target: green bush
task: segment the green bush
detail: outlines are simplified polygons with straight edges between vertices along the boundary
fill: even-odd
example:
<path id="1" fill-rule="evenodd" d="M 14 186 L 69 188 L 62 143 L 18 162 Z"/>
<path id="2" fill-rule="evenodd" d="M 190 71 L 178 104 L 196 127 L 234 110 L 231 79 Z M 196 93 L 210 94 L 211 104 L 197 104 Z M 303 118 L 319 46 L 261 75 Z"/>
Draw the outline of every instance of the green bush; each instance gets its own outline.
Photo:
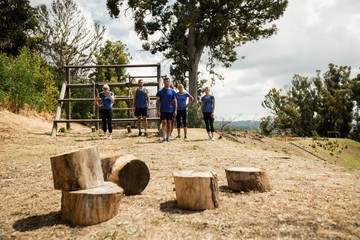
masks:
<path id="1" fill-rule="evenodd" d="M 55 86 L 52 74 L 47 67 L 43 66 L 40 57 L 34 52 L 30 51 L 25 47 L 17 57 L 8 56 L 3 53 L 0 53 L 0 105 L 14 112 L 18 112 L 22 109 L 26 107 L 40 111 L 54 111 L 57 103 L 56 99 L 58 95 L 58 91 Z"/>

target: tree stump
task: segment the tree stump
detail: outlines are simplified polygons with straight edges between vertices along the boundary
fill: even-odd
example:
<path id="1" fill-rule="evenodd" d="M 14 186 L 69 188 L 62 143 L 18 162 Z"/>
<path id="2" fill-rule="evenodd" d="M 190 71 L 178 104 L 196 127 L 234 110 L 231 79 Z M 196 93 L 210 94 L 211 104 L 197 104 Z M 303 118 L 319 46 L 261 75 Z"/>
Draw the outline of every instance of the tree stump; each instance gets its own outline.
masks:
<path id="1" fill-rule="evenodd" d="M 120 202 L 122 198 L 123 193 L 123 189 L 111 182 L 103 182 L 103 184 L 94 188 L 87 189 L 83 190 L 73 191 L 62 191 L 61 208 L 61 220 L 69 222 L 76 225 L 91 225 L 100 223 L 108 220 L 112 218 L 118 214 Z"/>
<path id="2" fill-rule="evenodd" d="M 97 146 L 90 147 L 84 148 L 59 155 L 50 157 L 53 177 L 54 184 L 54 188 L 59 190 L 70 191 L 92 188 L 101 185 L 104 181 L 101 166 L 100 156 L 99 155 Z"/>
<path id="3" fill-rule="evenodd" d="M 252 191 L 256 191 L 263 192 L 271 190 L 270 184 L 266 174 L 266 169 L 261 168 L 245 167 L 230 167 L 225 170 L 229 188 L 234 191 L 245 191 L 243 192 Z"/>
<path id="4" fill-rule="evenodd" d="M 101 163 L 103 175 L 104 180 L 108 181 L 108 175 L 110 175 L 112 171 L 112 168 L 117 159 L 120 158 L 120 157 L 125 154 L 114 153 L 116 154 L 100 154 Z"/>
<path id="5" fill-rule="evenodd" d="M 175 184 L 177 205 L 180 208 L 191 210 L 198 210 L 213 209 L 218 207 L 219 203 L 219 192 L 217 179 L 216 175 L 211 172 L 180 171 L 178 171 L 173 173 L 174 180 Z"/>
<path id="6" fill-rule="evenodd" d="M 138 159 L 134 156 L 130 154 L 125 154 L 116 159 L 114 157 L 110 157 L 102 159 L 102 168 L 104 172 L 105 179 L 113 182 L 120 186 L 124 191 L 124 195 L 135 195 L 141 193 L 146 187 L 150 179 L 150 173 L 148 168 L 146 164 L 142 161 Z"/>

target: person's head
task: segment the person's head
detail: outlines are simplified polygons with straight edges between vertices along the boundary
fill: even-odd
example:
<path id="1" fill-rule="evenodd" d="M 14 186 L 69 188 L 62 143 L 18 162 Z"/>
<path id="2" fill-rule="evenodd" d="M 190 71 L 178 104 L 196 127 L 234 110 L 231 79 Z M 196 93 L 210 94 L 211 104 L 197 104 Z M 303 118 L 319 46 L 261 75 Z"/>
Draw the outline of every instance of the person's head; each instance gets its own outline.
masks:
<path id="1" fill-rule="evenodd" d="M 167 77 L 166 76 L 163 80 L 164 86 L 166 88 L 170 88 L 170 79 Z"/>
<path id="2" fill-rule="evenodd" d="M 208 86 L 204 88 L 204 91 L 206 95 L 209 95 L 210 93 L 210 86 L 209 88 Z"/>
<path id="3" fill-rule="evenodd" d="M 139 79 L 138 82 L 138 86 L 141 87 L 142 87 L 144 82 L 143 83 L 143 79 Z"/>
<path id="4" fill-rule="evenodd" d="M 103 89 L 105 92 L 110 91 L 110 88 L 108 84 L 104 84 L 103 87 Z"/>
<path id="5" fill-rule="evenodd" d="M 183 93 L 184 89 L 184 88 L 183 84 L 179 84 L 177 87 L 177 88 L 179 92 L 179 93 Z"/>

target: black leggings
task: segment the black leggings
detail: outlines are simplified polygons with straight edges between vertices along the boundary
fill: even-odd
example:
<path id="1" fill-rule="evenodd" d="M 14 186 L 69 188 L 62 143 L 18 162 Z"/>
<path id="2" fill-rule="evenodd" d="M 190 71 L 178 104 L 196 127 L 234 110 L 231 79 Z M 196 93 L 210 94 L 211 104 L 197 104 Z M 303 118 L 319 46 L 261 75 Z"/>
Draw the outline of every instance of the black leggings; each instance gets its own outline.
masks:
<path id="1" fill-rule="evenodd" d="M 177 122 L 177 128 L 180 128 L 181 126 L 181 121 L 182 119 L 183 127 L 186 128 L 187 126 L 187 111 L 185 110 L 179 110 L 178 109 L 176 118 Z"/>
<path id="2" fill-rule="evenodd" d="M 109 133 L 112 133 L 112 110 L 110 110 L 100 109 L 100 113 L 102 120 L 102 129 L 104 132 L 104 134 L 107 130 L 107 126 L 109 130 Z"/>
<path id="3" fill-rule="evenodd" d="M 206 126 L 207 133 L 208 132 L 214 132 L 214 119 L 211 115 L 211 112 L 203 112 L 204 119 Z"/>

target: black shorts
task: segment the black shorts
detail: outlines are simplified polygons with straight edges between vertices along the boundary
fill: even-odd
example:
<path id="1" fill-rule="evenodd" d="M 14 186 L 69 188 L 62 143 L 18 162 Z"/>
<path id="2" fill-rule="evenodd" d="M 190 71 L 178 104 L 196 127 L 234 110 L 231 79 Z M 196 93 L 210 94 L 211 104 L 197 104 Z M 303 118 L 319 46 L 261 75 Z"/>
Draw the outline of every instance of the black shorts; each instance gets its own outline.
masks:
<path id="1" fill-rule="evenodd" d="M 173 113 L 171 112 L 161 112 L 160 116 L 160 120 L 173 120 Z"/>
<path id="2" fill-rule="evenodd" d="M 133 114 L 137 117 L 141 117 L 142 116 L 147 117 L 147 108 L 135 108 L 135 114 Z"/>

